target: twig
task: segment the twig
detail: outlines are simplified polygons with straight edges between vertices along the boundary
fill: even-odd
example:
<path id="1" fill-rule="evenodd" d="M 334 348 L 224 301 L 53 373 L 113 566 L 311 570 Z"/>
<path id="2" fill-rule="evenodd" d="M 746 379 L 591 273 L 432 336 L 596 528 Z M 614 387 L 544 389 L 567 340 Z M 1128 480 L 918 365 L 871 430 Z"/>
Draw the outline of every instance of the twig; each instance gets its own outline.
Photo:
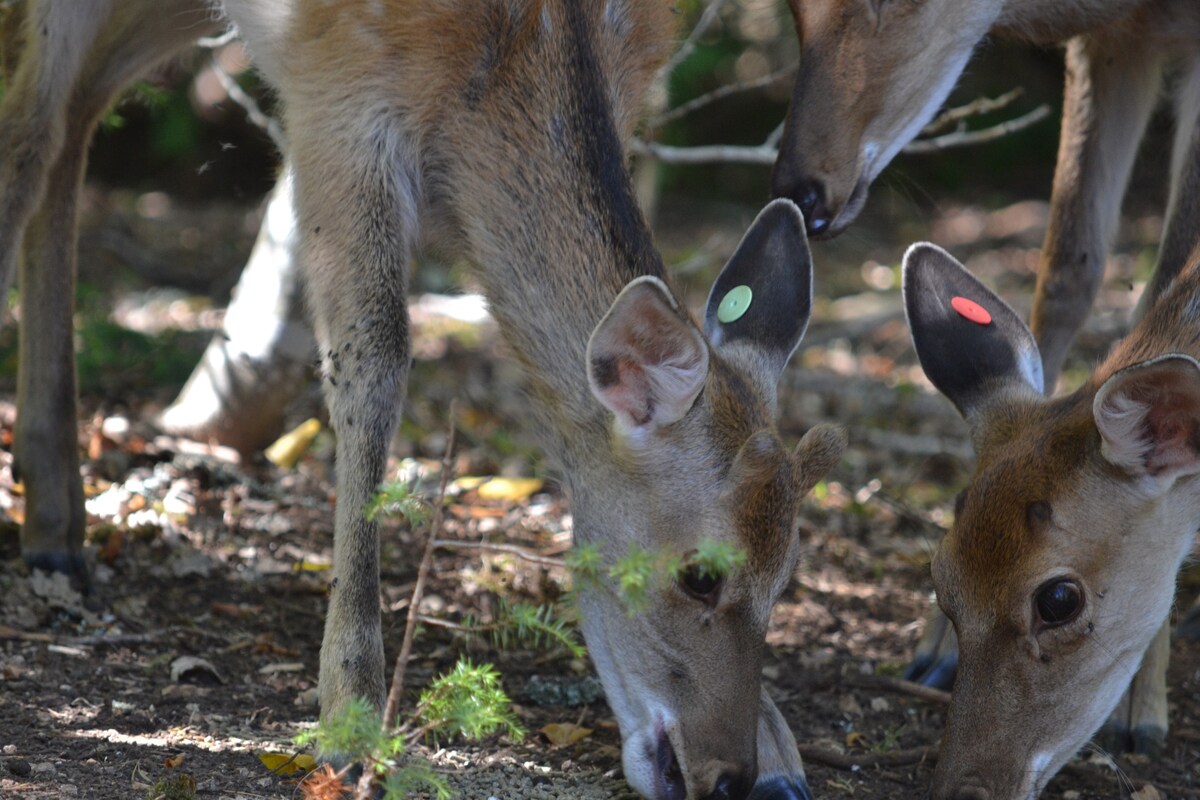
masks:
<path id="1" fill-rule="evenodd" d="M 958 131 L 927 139 L 910 142 L 902 151 L 907 154 L 924 154 L 938 152 L 948 149 L 979 144 L 995 140 L 1027 128 L 1049 116 L 1052 111 L 1048 105 L 1043 104 L 1024 115 L 978 131 Z"/>
<path id="2" fill-rule="evenodd" d="M 236 27 L 230 27 L 228 30 L 218 36 L 212 37 L 202 37 L 196 41 L 197 46 L 206 49 L 217 49 L 226 45 L 237 39 L 239 34 Z"/>
<path id="3" fill-rule="evenodd" d="M 935 135 L 953 126 L 957 123 L 973 116 L 977 116 L 1003 109 L 1022 96 L 1025 90 L 1021 87 L 1017 87 L 996 98 L 981 97 L 963 105 L 948 109 L 940 114 L 922 129 L 919 135 L 927 137 Z"/>
<path id="4" fill-rule="evenodd" d="M 751 80 L 725 85 L 650 118 L 647 122 L 648 127 L 656 128 L 685 116 L 716 101 L 735 94 L 768 86 L 795 72 L 798 68 L 798 62 L 794 62 L 788 66 Z"/>
<path id="5" fill-rule="evenodd" d="M 938 750 L 935 745 L 883 752 L 868 752 L 851 754 L 837 752 L 817 745 L 799 744 L 798 748 L 802 758 L 835 768 L 851 771 L 857 767 L 876 766 L 897 766 L 936 761 Z"/>
<path id="6" fill-rule="evenodd" d="M 659 71 L 655 79 L 662 79 L 672 74 L 675 69 L 693 52 L 699 39 L 706 34 L 717 18 L 725 0 L 713 0 L 702 13 L 696 25 L 678 49 Z"/>
<path id="7" fill-rule="evenodd" d="M 848 681 L 851 685 L 869 689 L 885 690 L 912 696 L 935 703 L 945 705 L 949 704 L 951 697 L 949 692 L 926 686 L 910 681 L 890 676 L 871 675 L 849 677 Z"/>
<path id="8" fill-rule="evenodd" d="M 529 562 L 550 568 L 560 568 L 565 567 L 565 561 L 541 555 L 515 545 L 485 542 L 472 542 L 457 540 L 444 540 L 440 539 L 433 542 L 435 547 L 449 549 L 482 550 L 510 554 Z"/>
<path id="9" fill-rule="evenodd" d="M 442 524 L 445 494 L 452 470 L 456 433 L 457 402 L 452 400 L 449 409 L 449 432 L 443 460 L 438 492 L 434 505 L 434 513 L 409 606 L 404 634 L 400 651 L 397 657 L 384 715 L 385 726 L 392 726 L 398 714 L 401 697 L 403 692 L 406 669 L 411 653 L 415 630 L 419 615 L 418 610 L 430 569 L 433 554 Z"/>
<path id="10" fill-rule="evenodd" d="M 629 144 L 632 154 L 649 157 L 665 163 L 676 164 L 737 163 L 772 166 L 780 153 L 774 141 L 777 137 L 774 131 L 765 144 L 748 146 L 736 145 L 708 145 L 685 147 L 667 145 L 635 139 Z M 989 142 L 1017 132 L 1033 125 L 1050 115 L 1050 106 L 1043 105 L 1024 115 L 987 128 L 974 131 L 959 131 L 928 139 L 912 141 L 902 149 L 904 154 L 926 154 Z"/>
<path id="11" fill-rule="evenodd" d="M 279 123 L 264 113 L 253 98 L 243 90 L 233 77 L 213 58 L 211 65 L 214 72 L 225 91 L 233 101 L 243 108 L 249 120 L 267 133 L 281 153 L 288 152 L 286 137 Z"/>

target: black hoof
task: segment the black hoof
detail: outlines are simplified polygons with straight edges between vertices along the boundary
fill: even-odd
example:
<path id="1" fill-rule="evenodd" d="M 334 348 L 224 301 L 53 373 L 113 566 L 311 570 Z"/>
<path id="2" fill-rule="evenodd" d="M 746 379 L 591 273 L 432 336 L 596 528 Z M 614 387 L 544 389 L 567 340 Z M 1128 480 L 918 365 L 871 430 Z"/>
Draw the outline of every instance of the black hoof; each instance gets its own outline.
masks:
<path id="1" fill-rule="evenodd" d="M 1197 605 L 1182 619 L 1178 625 L 1176 632 L 1177 638 L 1193 641 L 1200 641 L 1200 605 Z"/>
<path id="2" fill-rule="evenodd" d="M 1093 737 L 1093 742 L 1104 751 L 1113 756 L 1119 755 L 1129 750 L 1130 740 L 1129 730 L 1125 725 L 1109 721 L 1105 723 L 1096 733 Z"/>
<path id="3" fill-rule="evenodd" d="M 31 570 L 39 569 L 49 573 L 64 573 L 70 578 L 72 586 L 84 596 L 90 594 L 92 588 L 90 578 L 84 558 L 80 554 L 44 553 L 23 554 L 24 561 Z"/>
<path id="4" fill-rule="evenodd" d="M 958 660 L 956 654 L 945 654 L 936 660 L 924 655 L 917 656 L 905 671 L 904 678 L 925 686 L 949 691 L 953 686 L 957 670 Z"/>
<path id="5" fill-rule="evenodd" d="M 1131 733 L 1133 749 L 1133 753 L 1147 756 L 1152 760 L 1159 760 L 1165 748 L 1166 732 L 1163 728 L 1153 725 L 1142 725 L 1134 728 Z"/>
<path id="6" fill-rule="evenodd" d="M 812 800 L 812 796 L 808 788 L 806 780 L 803 776 L 786 777 L 782 776 L 759 777 L 747 800 Z"/>

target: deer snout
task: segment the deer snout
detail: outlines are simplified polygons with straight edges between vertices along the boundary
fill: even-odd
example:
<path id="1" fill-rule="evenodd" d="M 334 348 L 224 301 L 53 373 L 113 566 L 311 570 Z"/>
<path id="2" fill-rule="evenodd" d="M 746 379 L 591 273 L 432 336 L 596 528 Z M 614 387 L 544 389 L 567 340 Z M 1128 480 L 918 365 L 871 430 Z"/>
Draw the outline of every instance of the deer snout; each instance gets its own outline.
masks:
<path id="1" fill-rule="evenodd" d="M 719 776 L 711 792 L 706 796 L 704 800 L 745 800 L 749 795 L 755 779 L 754 771 L 753 767 L 749 771 L 729 772 Z"/>
<path id="2" fill-rule="evenodd" d="M 790 170 L 777 168 L 772 176 L 772 194 L 776 197 L 785 197 L 792 200 L 800 209 L 804 217 L 807 235 L 815 237 L 827 233 L 833 218 L 827 203 L 827 195 L 825 185 L 821 180 L 811 177 L 795 177 Z"/>
<path id="3" fill-rule="evenodd" d="M 717 761 L 699 765 L 697 771 L 692 773 L 694 796 L 700 800 L 747 800 L 755 783 L 757 769 L 754 765 L 738 768 L 728 762 Z M 657 743 L 656 763 L 658 774 L 657 797 L 661 800 L 684 800 L 688 797 L 687 788 L 688 782 L 681 767 L 670 738 L 663 732 Z M 707 777 L 716 774 L 715 779 Z"/>

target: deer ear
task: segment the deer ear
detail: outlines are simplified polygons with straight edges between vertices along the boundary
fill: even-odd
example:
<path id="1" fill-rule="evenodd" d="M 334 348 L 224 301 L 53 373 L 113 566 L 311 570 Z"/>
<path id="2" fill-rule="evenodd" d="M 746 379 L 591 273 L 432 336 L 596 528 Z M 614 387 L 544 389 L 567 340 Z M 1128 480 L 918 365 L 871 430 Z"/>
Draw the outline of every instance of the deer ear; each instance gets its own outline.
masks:
<path id="1" fill-rule="evenodd" d="M 806 331 L 812 308 L 812 262 L 805 233 L 804 219 L 798 207 L 788 199 L 778 199 L 766 206 L 749 228 L 735 252 L 716 280 L 710 292 L 705 313 L 705 333 L 716 349 L 743 343 L 760 353 L 776 381 Z"/>
<path id="2" fill-rule="evenodd" d="M 1093 404 L 1093 414 L 1102 439 L 1102 453 L 1108 461 L 1134 475 L 1170 477 L 1200 471 L 1200 363 L 1186 355 L 1170 354 L 1123 369 L 1107 379 L 1097 392 Z"/>
<path id="3" fill-rule="evenodd" d="M 708 371 L 708 349 L 699 331 L 674 299 L 666 285 L 656 278 L 646 276 L 635 279 L 625 287 L 594 331 L 588 344 L 587 361 L 590 388 L 598 400 L 615 415 L 619 425 L 626 431 L 652 430 L 679 420 L 688 412 L 703 387 Z"/>
<path id="4" fill-rule="evenodd" d="M 935 386 L 952 401 L 970 423 L 976 409 L 995 391 L 1014 389 L 1039 395 L 1044 391 L 1041 356 L 1034 337 L 1015 311 L 978 280 L 947 252 L 929 242 L 911 245 L 905 255 L 903 266 L 903 294 L 911 335 L 922 367 Z"/>

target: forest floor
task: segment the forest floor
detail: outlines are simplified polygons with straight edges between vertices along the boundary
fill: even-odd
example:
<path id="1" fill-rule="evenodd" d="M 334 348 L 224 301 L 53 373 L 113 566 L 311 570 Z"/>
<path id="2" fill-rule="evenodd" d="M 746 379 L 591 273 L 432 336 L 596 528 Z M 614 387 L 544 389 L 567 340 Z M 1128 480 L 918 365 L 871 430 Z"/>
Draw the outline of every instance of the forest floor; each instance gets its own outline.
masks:
<path id="1" fill-rule="evenodd" d="M 28 572 L 17 556 L 23 497 L 11 474 L 12 394 L 0 412 L 0 798 L 153 798 L 193 778 L 196 798 L 285 798 L 298 796 L 298 778 L 271 772 L 259 756 L 298 751 L 291 738 L 313 724 L 334 501 L 331 434 L 324 430 L 296 466 L 285 470 L 263 460 L 240 462 L 218 449 L 161 437 L 149 422 L 176 387 L 144 387 L 120 373 L 141 364 L 111 365 L 102 384 L 85 388 L 80 423 L 95 592 L 86 602 L 60 580 Z M 764 680 L 803 748 L 813 797 L 868 800 L 925 796 L 945 704 L 895 688 L 930 611 L 929 558 L 952 514 L 952 498 L 971 474 L 971 453 L 965 427 L 949 403 L 933 392 L 914 360 L 898 296 L 898 259 L 911 239 L 929 237 L 946 246 L 1020 309 L 1027 310 L 1045 218 L 1045 205 L 1022 202 L 991 213 L 963 207 L 942 209 L 932 228 L 884 208 L 838 242 L 814 245 L 819 303 L 805 343 L 780 386 L 780 431 L 791 442 L 818 421 L 846 424 L 852 445 L 844 460 L 808 501 L 803 518 L 804 559 L 773 614 Z M 571 519 L 565 498 L 531 443 L 515 372 L 490 326 L 415 312 L 417 358 L 390 474 L 419 474 L 425 491 L 436 485 L 452 398 L 460 407 L 455 476 L 540 477 L 541 483 L 497 483 L 492 493 L 462 479 L 450 487 L 443 539 L 514 544 L 557 560 L 570 545 Z M 468 799 L 633 797 L 621 779 L 618 732 L 587 662 L 561 650 L 502 649 L 442 627 L 425 626 L 416 641 L 406 700 L 463 654 L 495 664 L 527 736 L 419 744 L 416 748 Z M 1161 760 L 1083 753 L 1047 789 L 1048 798 L 1200 798 L 1200 642 L 1176 641 L 1170 674 L 1171 732 Z M 437 550 L 421 613 L 454 622 L 493 618 L 501 601 L 556 602 L 569 587 L 565 571 L 498 552 L 466 548 Z M 1159 224 L 1150 218 L 1127 221 L 1098 308 L 1081 339 L 1066 380 L 1078 382 L 1126 322 Z M 114 231 L 84 262 L 175 250 L 199 259 L 213 254 L 196 245 L 198 222 L 182 212 L 139 218 L 133 198 L 91 198 L 89 227 Z M 752 214 L 744 209 L 713 208 L 662 224 L 661 244 L 694 308 Z M 426 531 L 389 520 L 383 534 L 384 631 L 389 665 L 399 646 Z M 249 237 L 255 228 L 237 212 L 199 236 Z M 591 732 L 570 744 L 550 742 L 545 725 L 566 723 Z M 196 347 L 219 317 L 166 305 L 198 327 Z M 316 388 L 296 402 L 295 420 L 322 415 Z"/>

